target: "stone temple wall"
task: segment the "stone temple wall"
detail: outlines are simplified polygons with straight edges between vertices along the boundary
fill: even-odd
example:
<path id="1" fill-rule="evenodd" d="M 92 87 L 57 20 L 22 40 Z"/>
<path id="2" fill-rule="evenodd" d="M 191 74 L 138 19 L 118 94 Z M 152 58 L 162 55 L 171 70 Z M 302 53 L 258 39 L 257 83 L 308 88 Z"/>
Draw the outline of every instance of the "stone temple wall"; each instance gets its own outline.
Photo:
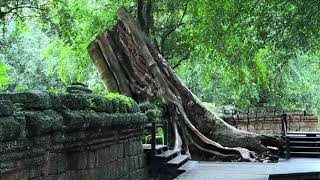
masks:
<path id="1" fill-rule="evenodd" d="M 246 131 L 269 135 L 274 135 L 281 136 L 281 117 L 282 111 L 279 110 L 273 107 L 254 107 L 238 111 L 231 110 L 227 110 L 222 112 L 222 118 L 228 123 L 233 126 Z M 305 111 L 295 110 L 297 111 L 284 111 L 287 115 L 287 125 L 288 131 L 319 131 L 317 128 L 318 118 L 312 114 Z"/>
<path id="2" fill-rule="evenodd" d="M 143 151 L 141 142 L 143 133 L 143 125 L 146 120 L 146 116 L 139 112 L 139 106 L 133 101 L 124 101 L 120 99 L 106 99 L 92 95 L 78 94 L 63 94 L 59 95 L 37 91 L 32 91 L 28 92 L 7 94 L 0 94 L 0 180 L 101 180 L 124 179 L 132 179 L 136 180 L 143 179 L 144 172 Z"/>

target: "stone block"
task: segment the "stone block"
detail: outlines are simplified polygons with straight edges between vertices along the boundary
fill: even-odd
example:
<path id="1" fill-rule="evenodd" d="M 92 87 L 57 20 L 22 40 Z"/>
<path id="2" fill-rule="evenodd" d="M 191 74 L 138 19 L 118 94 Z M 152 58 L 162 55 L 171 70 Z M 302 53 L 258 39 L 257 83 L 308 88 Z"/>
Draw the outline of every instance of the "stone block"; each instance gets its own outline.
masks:
<path id="1" fill-rule="evenodd" d="M 112 179 L 113 171 L 112 173 L 110 167 L 112 166 L 109 164 L 107 164 L 97 169 L 97 177 L 99 180 L 103 180 L 105 179 L 107 180 Z"/>
<path id="2" fill-rule="evenodd" d="M 130 164 L 129 159 L 125 158 L 123 162 L 123 173 L 124 175 L 128 175 L 130 171 L 129 168 Z"/>
<path id="3" fill-rule="evenodd" d="M 88 96 L 83 94 L 61 94 L 60 97 L 62 104 L 65 108 L 72 110 L 85 110 L 90 108 L 90 103 L 88 99 Z"/>
<path id="4" fill-rule="evenodd" d="M 311 121 L 308 123 L 308 127 L 311 129 L 315 129 L 317 126 L 317 122 L 313 121 Z"/>
<path id="5" fill-rule="evenodd" d="M 144 154 L 139 154 L 138 157 L 138 161 L 137 168 L 141 169 L 142 168 L 144 167 Z"/>
<path id="6" fill-rule="evenodd" d="M 124 158 L 124 144 L 120 143 L 116 146 L 118 146 L 118 150 L 117 157 L 119 159 Z"/>
<path id="7" fill-rule="evenodd" d="M 118 166 L 117 168 L 117 163 L 116 161 L 112 162 L 109 164 L 108 165 L 108 169 L 105 169 L 110 172 L 107 174 L 109 174 L 109 178 L 112 179 L 116 179 L 117 177 L 117 170 Z"/>
<path id="8" fill-rule="evenodd" d="M 135 162 L 134 158 L 136 157 L 132 156 L 127 158 L 129 162 L 129 172 L 131 172 L 135 170 Z"/>
<path id="9" fill-rule="evenodd" d="M 89 153 L 85 151 L 86 152 L 74 152 L 66 154 L 67 166 L 67 170 L 77 170 L 86 169 L 88 166 L 88 155 Z"/>
<path id="10" fill-rule="evenodd" d="M 66 170 L 66 161 L 64 155 L 65 154 L 59 153 L 49 153 L 48 158 L 48 162 L 47 166 L 48 174 L 63 174 Z"/>
<path id="11" fill-rule="evenodd" d="M 62 110 L 64 111 L 60 111 L 60 113 L 63 117 L 64 124 L 67 128 L 67 130 L 69 130 L 80 129 L 82 126 L 86 121 L 86 120 L 83 115 L 82 112 L 76 111 L 66 110 Z"/>
<path id="12" fill-rule="evenodd" d="M 110 159 L 113 163 L 114 160 L 115 162 L 118 156 L 117 153 L 118 155 L 119 146 L 115 144 L 113 145 L 111 145 L 110 148 Z"/>
<path id="13" fill-rule="evenodd" d="M 115 113 L 120 112 L 120 102 L 116 99 L 112 99 L 113 112 Z"/>
<path id="14" fill-rule="evenodd" d="M 41 110 L 48 109 L 52 108 L 51 99 L 50 95 L 48 93 L 41 91 L 37 91 L 33 90 L 35 91 L 20 92 L 16 93 L 1 93 L 0 96 L 0 100 L 11 100 L 13 104 L 19 103 L 20 104 L 21 104 L 24 109 L 36 109 Z"/>
<path id="15" fill-rule="evenodd" d="M 105 148 L 97 149 L 96 154 L 95 152 L 96 158 L 96 165 L 94 166 L 98 167 L 102 167 L 107 164 L 111 162 L 110 153 L 110 148 L 106 147 L 108 148 Z"/>
<path id="16" fill-rule="evenodd" d="M 14 140 L 18 139 L 18 138 L 24 130 L 24 125 L 17 119 L 11 116 L 12 117 L 0 117 L 0 141 L 5 141 Z"/>
<path id="17" fill-rule="evenodd" d="M 128 141 L 123 142 L 124 146 L 123 144 L 124 148 L 124 157 L 132 156 L 130 155 L 132 154 L 131 149 L 130 142 Z"/>
<path id="18" fill-rule="evenodd" d="M 247 127 L 248 127 L 248 131 L 251 132 L 255 130 L 254 125 L 249 124 Z"/>
<path id="19" fill-rule="evenodd" d="M 88 98 L 89 108 L 97 112 L 106 112 L 107 106 L 106 101 L 103 99 L 95 96 L 91 96 L 89 97 Z"/>
<path id="20" fill-rule="evenodd" d="M 13 111 L 15 104 L 21 104 L 22 109 L 15 109 L 14 113 L 10 112 L 1 111 L 0 122 L 0 164 L 0 168 L 1 178 L 8 177 L 7 179 L 59 179 L 96 180 L 94 179 L 128 179 L 133 178 L 142 179 L 143 175 L 138 175 L 140 170 L 144 165 L 144 159 L 142 145 L 140 141 L 142 134 L 142 124 L 146 119 L 145 114 L 140 113 L 136 103 L 129 104 L 120 100 L 115 109 L 117 113 L 112 113 L 114 104 L 113 100 L 102 100 L 98 97 L 92 102 L 97 102 L 96 107 L 91 106 L 88 96 L 72 94 L 73 95 L 57 95 L 40 92 L 27 92 L 25 93 L 17 93 L 20 95 L 13 98 L 13 94 L 7 95 L 0 94 L 1 102 L 5 102 L 0 105 L 0 109 L 6 106 Z M 112 111 L 109 111 L 107 106 L 104 103 L 111 105 Z M 25 128 L 28 136 L 25 136 Z"/>
<path id="21" fill-rule="evenodd" d="M 264 124 L 264 128 L 262 129 L 266 130 L 270 130 L 271 128 L 271 123 L 273 122 L 267 122 Z"/>
<path id="22" fill-rule="evenodd" d="M 0 117 L 7 116 L 9 116 L 13 115 L 13 112 L 15 108 L 14 109 L 13 103 L 9 100 L 0 100 Z"/>
<path id="23" fill-rule="evenodd" d="M 137 179 L 138 180 L 143 179 L 144 175 L 144 172 L 141 170 L 137 170 L 129 174 L 129 179 L 133 180 Z"/>
<path id="24" fill-rule="evenodd" d="M 133 156 L 134 164 L 134 169 L 139 169 L 140 167 L 139 168 L 140 164 L 140 159 L 138 155 L 134 155 L 136 156 Z"/>
<path id="25" fill-rule="evenodd" d="M 50 98 L 51 108 L 56 110 L 59 109 L 63 109 L 64 107 L 62 106 L 62 102 L 59 95 L 58 94 L 50 93 L 49 94 Z"/>
<path id="26" fill-rule="evenodd" d="M 120 101 L 119 104 L 119 112 L 122 113 L 127 113 L 129 108 L 129 106 L 126 102 L 122 101 Z"/>
<path id="27" fill-rule="evenodd" d="M 27 135 L 31 136 L 36 135 L 38 135 L 42 133 L 46 133 L 54 131 L 62 130 L 64 126 L 63 117 L 56 112 L 57 111 L 49 110 L 45 110 L 43 111 L 29 111 L 24 113 L 26 120 Z"/>
<path id="28" fill-rule="evenodd" d="M 124 171 L 124 160 L 122 159 L 118 159 L 117 162 L 117 176 L 115 177 L 119 178 L 125 176 Z"/>
<path id="29" fill-rule="evenodd" d="M 44 176 L 43 179 L 48 180 L 63 180 L 67 179 L 65 173 L 61 173 L 63 174 L 59 174 Z"/>
<path id="30" fill-rule="evenodd" d="M 88 154 L 88 158 L 87 162 L 88 164 L 87 168 L 91 169 L 95 168 L 97 163 L 95 162 L 97 162 L 96 151 L 89 151 Z"/>

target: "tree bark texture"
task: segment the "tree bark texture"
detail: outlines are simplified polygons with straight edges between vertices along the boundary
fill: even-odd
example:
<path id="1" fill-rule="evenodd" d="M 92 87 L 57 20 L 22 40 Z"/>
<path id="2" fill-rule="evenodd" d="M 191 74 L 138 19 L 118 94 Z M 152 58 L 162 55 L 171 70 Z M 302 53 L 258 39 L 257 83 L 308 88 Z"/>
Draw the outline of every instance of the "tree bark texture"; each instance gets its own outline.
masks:
<path id="1" fill-rule="evenodd" d="M 117 13 L 120 20 L 115 27 L 100 34 L 88 47 L 88 51 L 100 75 L 103 82 L 109 91 L 117 92 L 129 96 L 138 101 L 145 100 L 151 98 L 159 98 L 166 104 L 173 107 L 170 116 L 176 118 L 172 118 L 172 126 L 176 141 L 175 146 L 176 150 L 182 149 L 189 154 L 189 148 L 192 147 L 191 156 L 198 151 L 204 152 L 213 156 L 230 159 L 241 159 L 250 161 L 254 161 L 257 153 L 263 152 L 267 150 L 266 146 L 280 146 L 280 140 L 270 136 L 265 136 L 236 129 L 225 122 L 214 113 L 207 109 L 203 104 L 183 83 L 164 59 L 159 53 L 131 15 L 124 8 L 120 8 Z"/>

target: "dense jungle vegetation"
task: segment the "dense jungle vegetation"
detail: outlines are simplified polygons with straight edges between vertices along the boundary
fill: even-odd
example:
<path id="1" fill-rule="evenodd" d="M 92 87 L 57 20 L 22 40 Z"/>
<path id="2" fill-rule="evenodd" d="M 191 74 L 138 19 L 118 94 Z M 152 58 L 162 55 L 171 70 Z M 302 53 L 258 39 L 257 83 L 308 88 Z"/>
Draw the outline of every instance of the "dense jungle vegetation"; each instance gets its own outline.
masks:
<path id="1" fill-rule="evenodd" d="M 107 28 L 111 28 L 117 20 L 115 11 L 122 6 L 127 7 L 131 12 L 139 17 L 139 13 L 146 13 L 145 19 L 140 19 L 140 23 L 147 34 L 151 37 L 153 42 L 161 53 L 187 85 L 201 100 L 219 105 L 226 104 L 233 104 L 240 108 L 263 103 L 293 109 L 306 109 L 320 114 L 320 1 L 316 0 L 214 0 L 74 0 L 0 0 L 0 91 L 5 92 L 20 91 L 30 89 L 37 89 L 58 92 L 65 91 L 65 86 L 74 81 L 84 82 L 97 93 L 101 93 L 105 91 L 87 52 L 87 47 L 97 34 Z"/>

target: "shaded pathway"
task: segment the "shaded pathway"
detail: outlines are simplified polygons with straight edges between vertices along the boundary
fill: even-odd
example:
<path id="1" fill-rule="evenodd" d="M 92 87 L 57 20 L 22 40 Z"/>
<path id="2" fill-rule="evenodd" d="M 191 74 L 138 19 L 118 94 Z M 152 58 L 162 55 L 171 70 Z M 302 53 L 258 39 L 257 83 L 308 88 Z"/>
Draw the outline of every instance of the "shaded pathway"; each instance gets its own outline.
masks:
<path id="1" fill-rule="evenodd" d="M 320 159 L 302 158 L 291 158 L 293 159 L 279 161 L 279 163 L 262 163 L 232 162 L 234 163 L 226 162 L 207 162 L 201 161 L 194 167 L 175 179 L 179 180 L 223 180 L 268 180 L 269 174 L 282 174 L 295 173 L 316 172 L 320 172 Z"/>

